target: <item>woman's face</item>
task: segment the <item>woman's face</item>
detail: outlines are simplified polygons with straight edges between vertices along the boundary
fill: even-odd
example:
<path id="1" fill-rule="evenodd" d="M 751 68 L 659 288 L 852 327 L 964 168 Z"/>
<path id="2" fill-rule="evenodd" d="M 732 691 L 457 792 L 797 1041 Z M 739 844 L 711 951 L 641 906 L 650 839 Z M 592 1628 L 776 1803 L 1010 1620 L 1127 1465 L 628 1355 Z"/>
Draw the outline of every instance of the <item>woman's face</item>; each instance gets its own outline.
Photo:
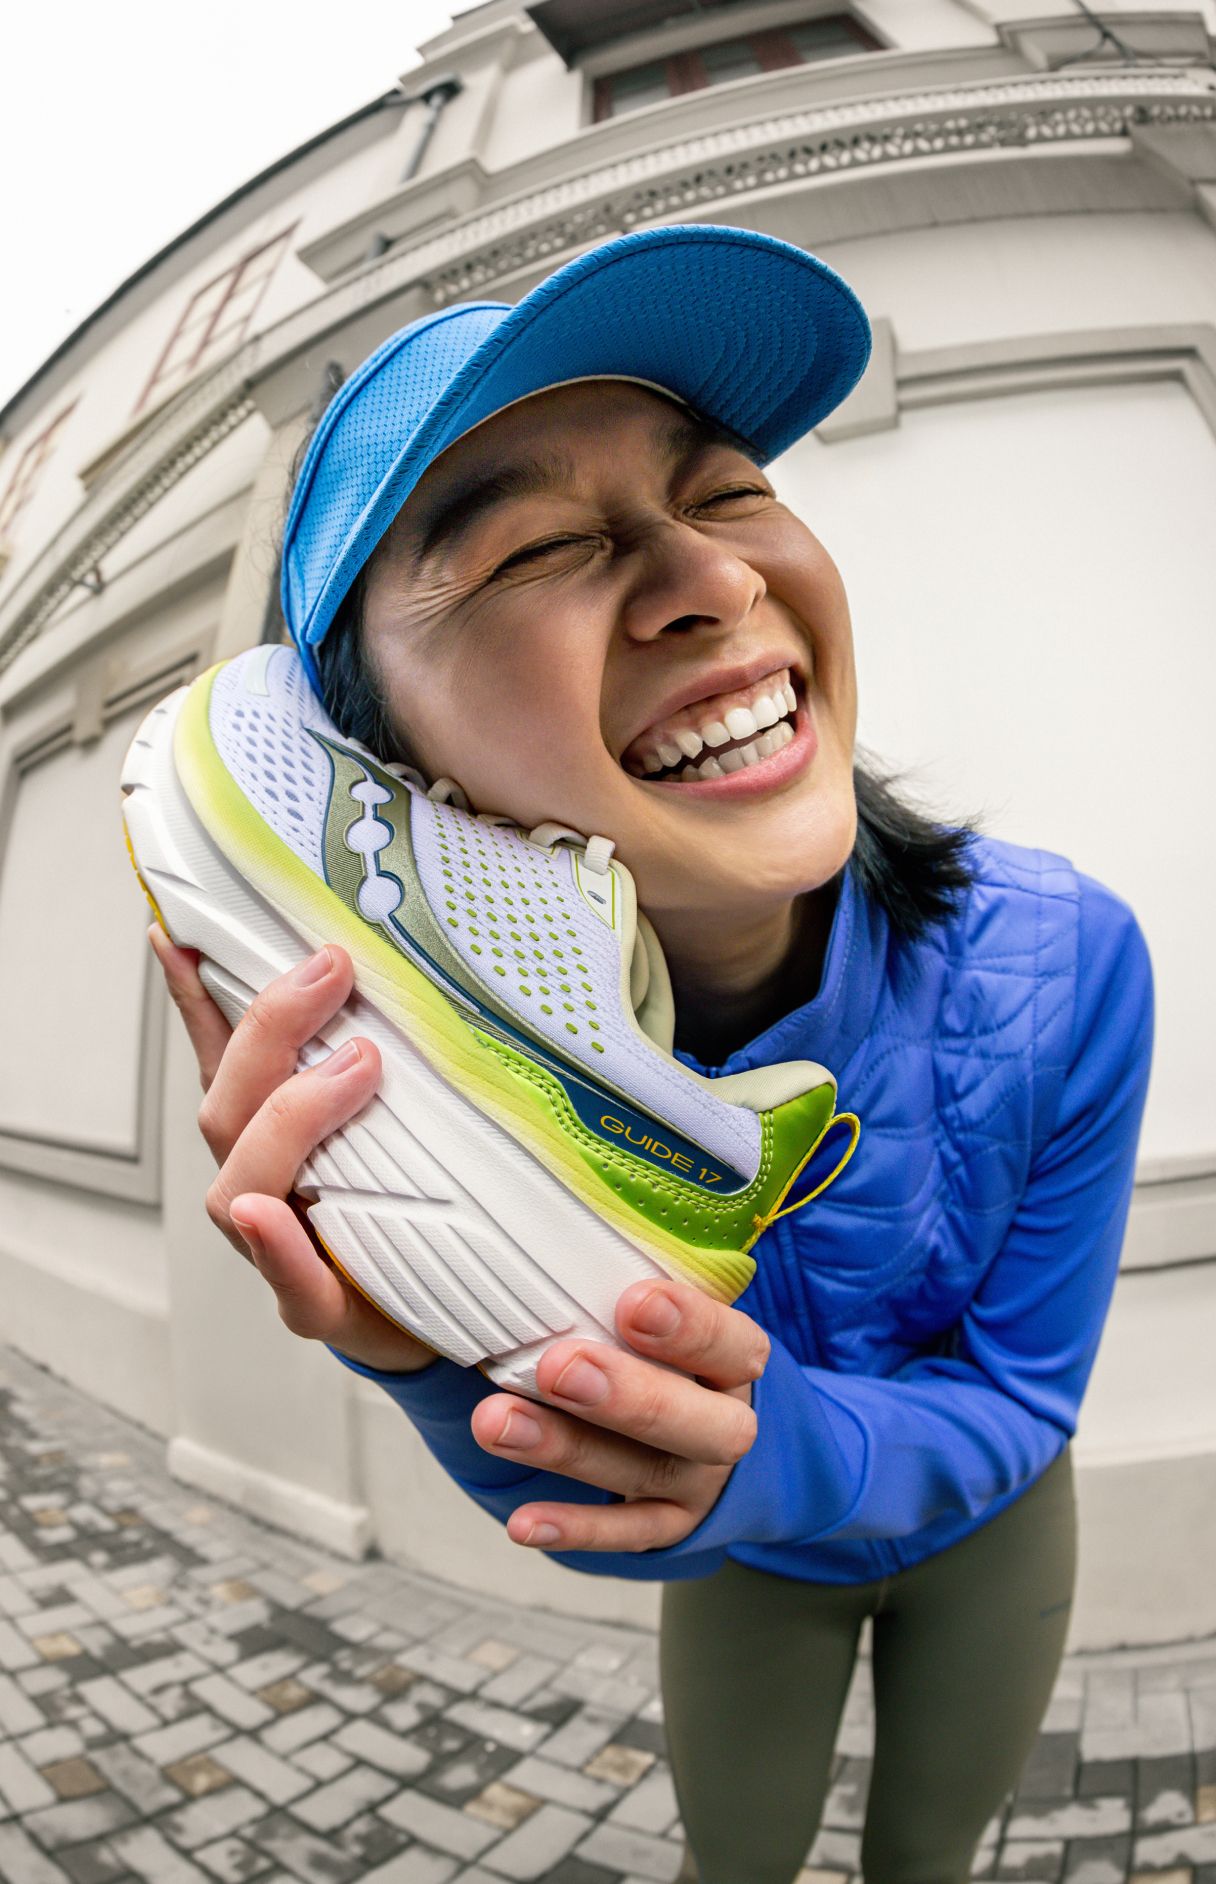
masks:
<path id="1" fill-rule="evenodd" d="M 504 812 L 527 827 L 549 819 L 611 837 L 636 880 L 640 905 L 653 915 L 751 913 L 825 884 L 842 866 L 854 844 L 856 813 L 852 779 L 856 686 L 849 608 L 838 569 L 811 531 L 782 504 L 753 462 L 670 399 L 633 383 L 598 380 L 548 390 L 498 413 L 438 457 L 409 497 L 368 570 L 364 620 L 366 653 L 410 755 L 429 777 L 452 776 L 478 810 Z"/>

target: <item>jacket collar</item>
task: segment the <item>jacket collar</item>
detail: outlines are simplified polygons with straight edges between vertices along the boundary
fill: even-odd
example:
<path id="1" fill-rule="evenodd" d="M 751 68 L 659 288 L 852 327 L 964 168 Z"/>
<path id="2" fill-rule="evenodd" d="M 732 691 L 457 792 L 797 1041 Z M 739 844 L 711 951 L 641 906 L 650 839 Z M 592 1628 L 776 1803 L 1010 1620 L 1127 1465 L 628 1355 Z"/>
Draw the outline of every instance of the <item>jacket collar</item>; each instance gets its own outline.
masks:
<path id="1" fill-rule="evenodd" d="M 713 1078 L 793 1059 L 815 1060 L 837 1075 L 871 1031 L 883 983 L 890 936 L 889 918 L 861 891 L 851 857 L 839 879 L 836 903 L 820 985 L 813 997 L 791 1010 L 716 1067 L 706 1065 L 684 1050 L 675 1056 L 694 1071 Z"/>

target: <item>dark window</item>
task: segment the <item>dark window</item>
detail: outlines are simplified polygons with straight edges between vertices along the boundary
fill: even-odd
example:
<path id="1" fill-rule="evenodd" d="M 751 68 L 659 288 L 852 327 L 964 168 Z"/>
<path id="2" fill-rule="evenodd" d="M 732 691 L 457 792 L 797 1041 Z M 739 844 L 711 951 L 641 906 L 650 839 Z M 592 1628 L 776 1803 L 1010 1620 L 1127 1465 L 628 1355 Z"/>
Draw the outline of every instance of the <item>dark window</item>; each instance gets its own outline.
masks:
<path id="1" fill-rule="evenodd" d="M 594 87 L 593 119 L 597 122 L 664 99 L 732 80 L 864 51 L 881 50 L 881 43 L 853 18 L 839 13 L 785 27 L 730 38 L 597 78 Z"/>
<path id="2" fill-rule="evenodd" d="M 137 412 L 154 396 L 178 387 L 210 360 L 234 349 L 243 338 L 294 231 L 294 226 L 246 254 L 228 269 L 195 292 L 181 314 L 138 401 Z"/>

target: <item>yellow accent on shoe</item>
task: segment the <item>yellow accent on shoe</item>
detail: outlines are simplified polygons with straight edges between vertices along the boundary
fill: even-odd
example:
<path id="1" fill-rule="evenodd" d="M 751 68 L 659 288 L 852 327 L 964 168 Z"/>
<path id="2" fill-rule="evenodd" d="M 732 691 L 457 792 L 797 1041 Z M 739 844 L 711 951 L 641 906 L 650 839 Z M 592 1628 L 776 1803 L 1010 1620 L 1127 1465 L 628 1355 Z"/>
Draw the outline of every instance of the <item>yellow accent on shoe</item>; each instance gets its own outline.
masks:
<path id="1" fill-rule="evenodd" d="M 850 1123 L 852 1128 L 848 1148 L 833 1169 L 816 1188 L 792 1205 L 772 1209 L 763 1216 L 753 1218 L 758 1236 L 779 1218 L 799 1211 L 816 1198 L 840 1175 L 855 1151 L 861 1131 L 860 1119 L 851 1112 L 833 1113 L 793 1174 L 781 1195 L 785 1197 L 832 1127 L 841 1122 Z"/>

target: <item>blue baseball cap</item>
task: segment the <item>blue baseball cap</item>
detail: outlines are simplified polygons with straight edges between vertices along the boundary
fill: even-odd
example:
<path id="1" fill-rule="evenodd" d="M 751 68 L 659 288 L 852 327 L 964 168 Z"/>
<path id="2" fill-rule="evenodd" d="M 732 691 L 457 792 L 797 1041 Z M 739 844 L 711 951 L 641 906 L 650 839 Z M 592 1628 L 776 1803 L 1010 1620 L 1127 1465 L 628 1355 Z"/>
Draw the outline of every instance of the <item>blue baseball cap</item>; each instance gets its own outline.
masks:
<path id="1" fill-rule="evenodd" d="M 853 290 L 824 261 L 789 243 L 749 230 L 701 224 L 655 227 L 613 239 L 563 265 L 516 304 L 466 301 L 417 320 L 388 338 L 340 387 L 320 420 L 294 488 L 282 546 L 281 597 L 286 624 L 316 685 L 313 654 L 356 576 L 429 465 L 453 442 L 499 410 L 544 389 L 584 378 L 625 378 L 651 384 L 732 431 L 763 465 L 831 413 L 858 381 L 869 359 L 872 331 Z"/>

